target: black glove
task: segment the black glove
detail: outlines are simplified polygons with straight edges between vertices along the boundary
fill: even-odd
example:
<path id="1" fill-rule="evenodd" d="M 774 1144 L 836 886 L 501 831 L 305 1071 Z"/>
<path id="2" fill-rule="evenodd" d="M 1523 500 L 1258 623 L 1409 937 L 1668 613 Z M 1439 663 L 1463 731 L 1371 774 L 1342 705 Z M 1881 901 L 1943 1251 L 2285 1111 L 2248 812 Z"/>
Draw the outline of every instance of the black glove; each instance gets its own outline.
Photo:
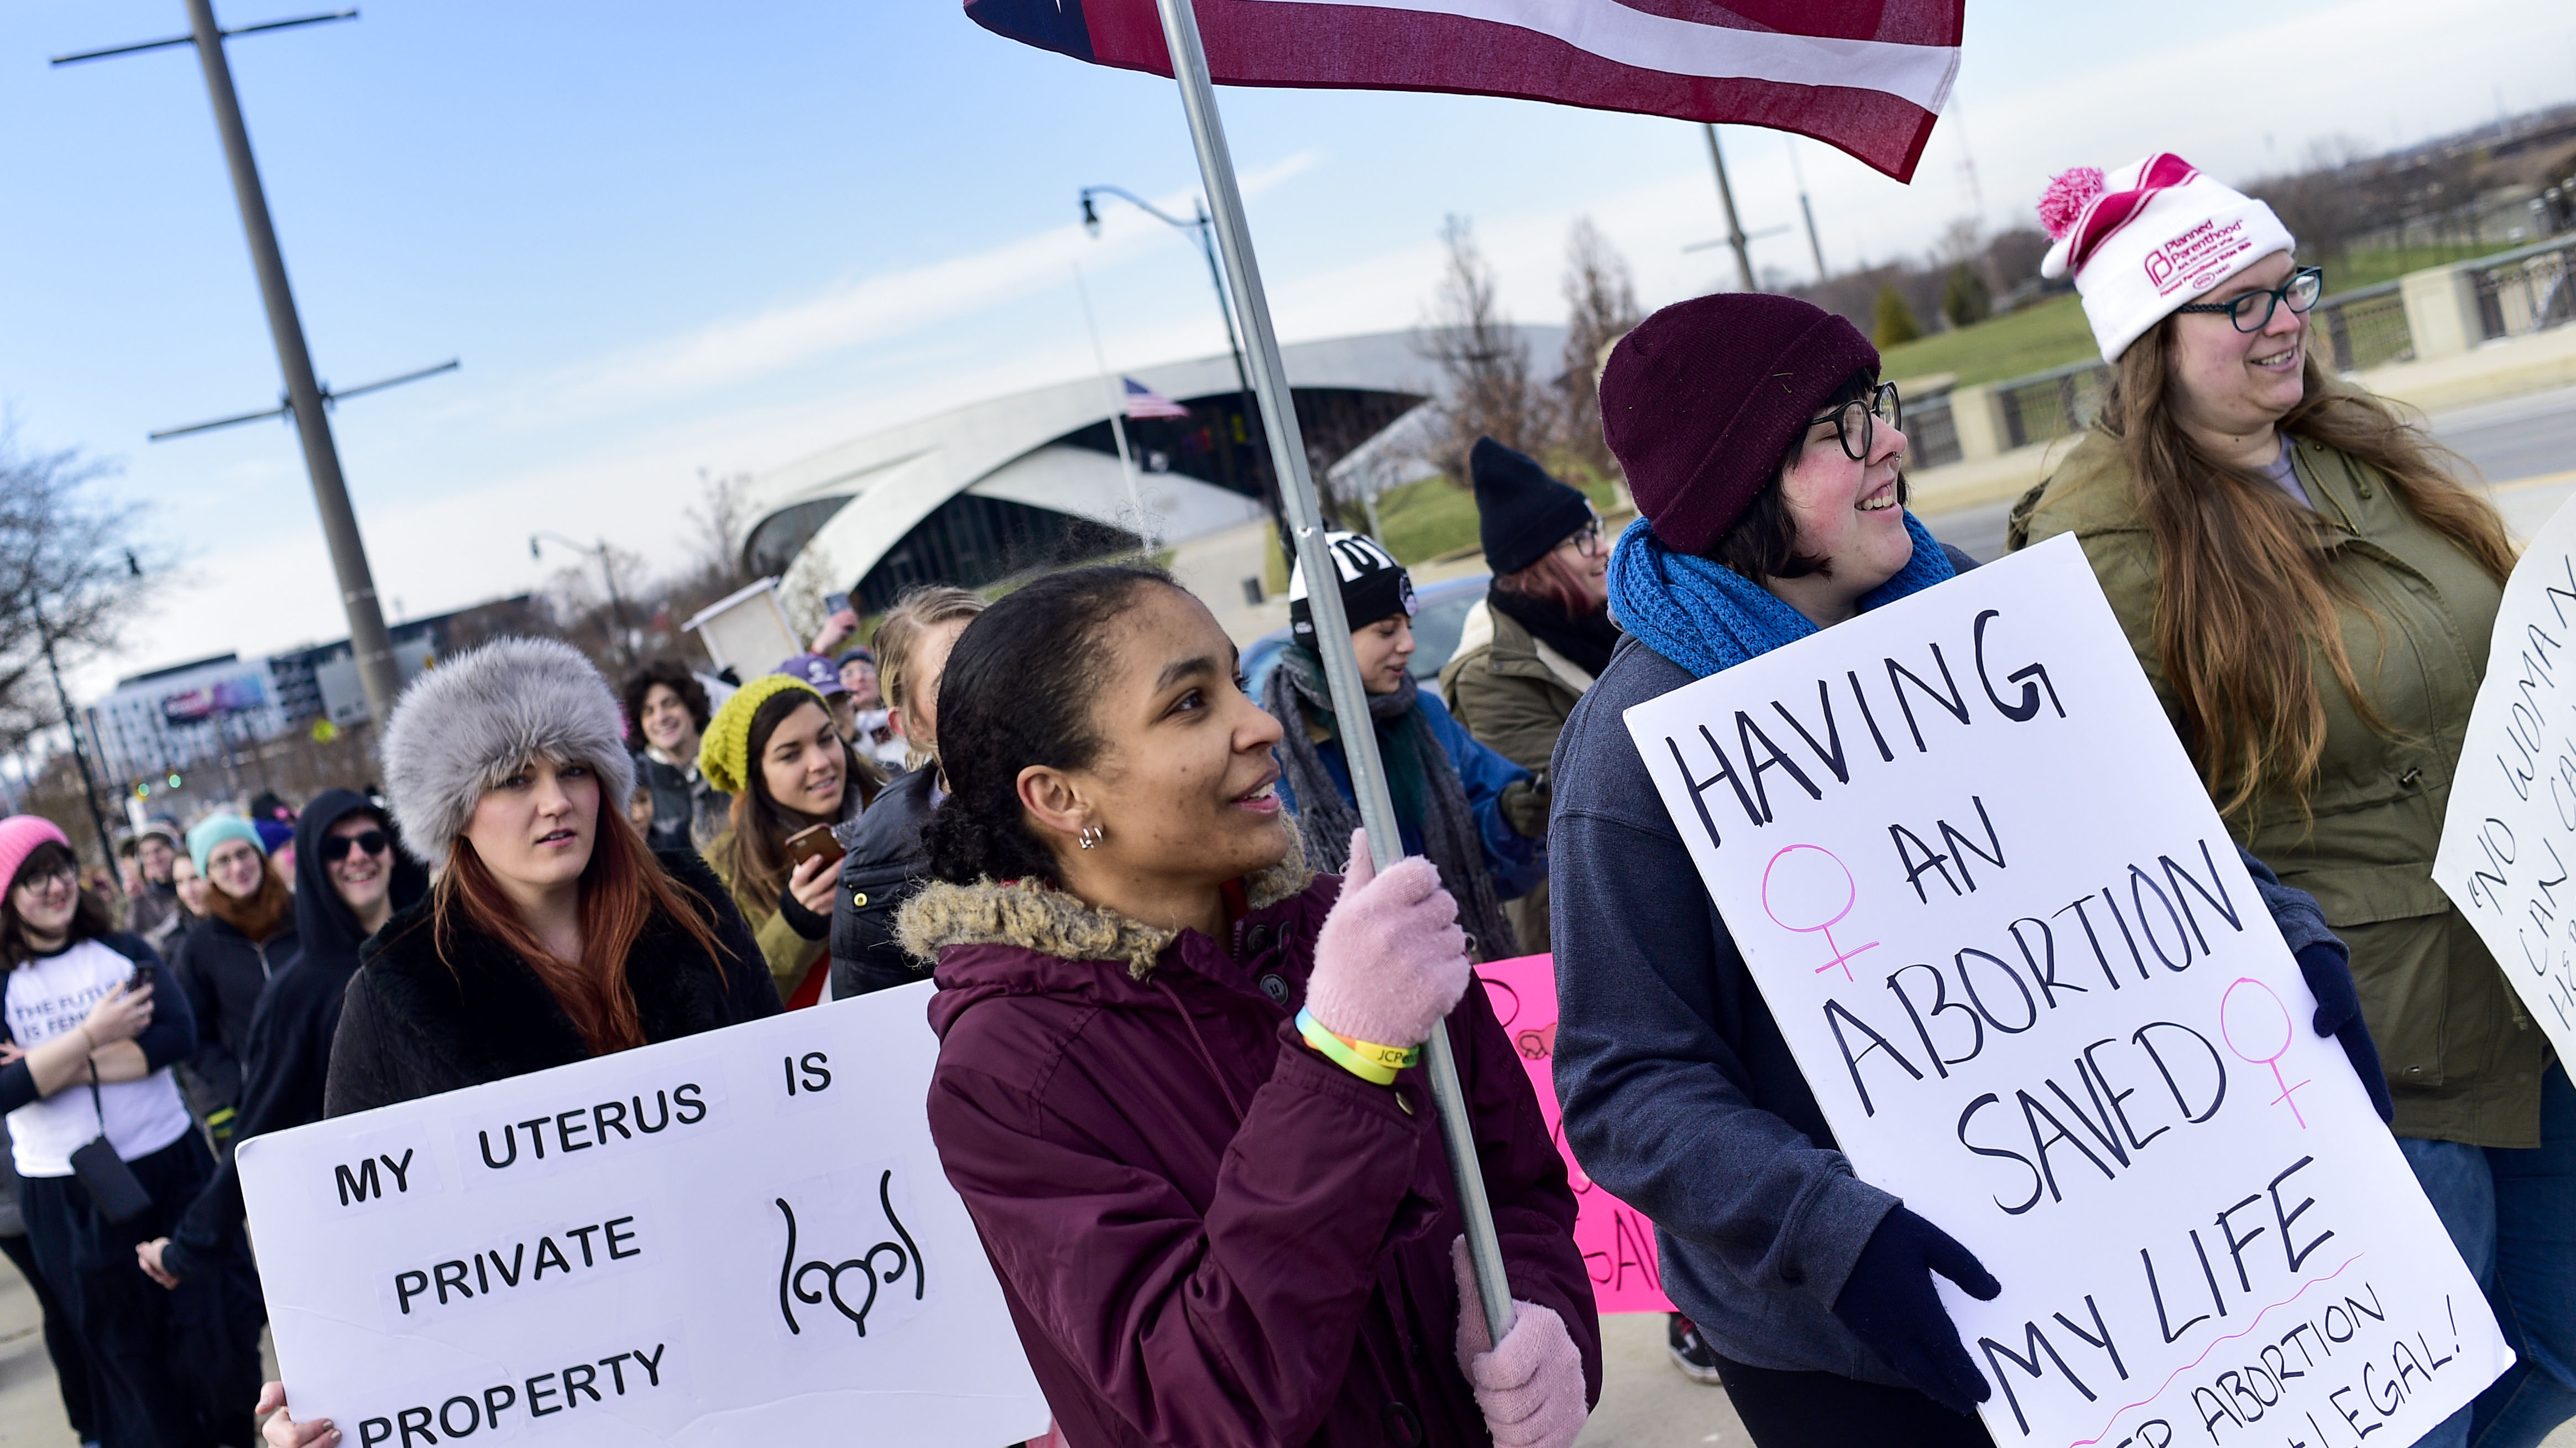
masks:
<path id="1" fill-rule="evenodd" d="M 2001 1286 L 1966 1247 L 1900 1204 L 1883 1218 L 1862 1251 L 1831 1310 L 1840 1321 L 1915 1388 L 1950 1410 L 1966 1415 L 1991 1396 L 1991 1387 L 1975 1366 L 1940 1301 L 1930 1275 L 1937 1271 L 1979 1301 L 1993 1300 Z"/>
<path id="2" fill-rule="evenodd" d="M 2383 1123 L 2393 1123 L 2393 1104 L 2379 1055 L 2369 1033 L 2348 964 L 2348 949 L 2337 941 L 2318 941 L 2299 950 L 2295 957 L 2306 983 L 2318 1002 L 2312 1025 L 2317 1036 L 2337 1039 Z"/>

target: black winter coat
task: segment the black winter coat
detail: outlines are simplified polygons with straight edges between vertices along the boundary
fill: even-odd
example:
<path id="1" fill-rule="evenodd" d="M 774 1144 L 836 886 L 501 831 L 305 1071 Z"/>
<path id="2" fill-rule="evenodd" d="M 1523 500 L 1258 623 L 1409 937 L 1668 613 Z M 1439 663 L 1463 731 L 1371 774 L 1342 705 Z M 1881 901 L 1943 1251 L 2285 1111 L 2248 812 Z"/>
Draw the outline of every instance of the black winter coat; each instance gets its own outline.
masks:
<path id="1" fill-rule="evenodd" d="M 930 963 L 912 959 L 896 941 L 895 914 L 928 879 L 928 863 L 920 835 L 930 816 L 937 770 L 934 763 L 901 775 L 884 787 L 857 822 L 857 833 L 844 858 L 830 929 L 831 995 L 836 1000 L 918 981 L 929 975 Z"/>
<path id="2" fill-rule="evenodd" d="M 229 923 L 210 915 L 190 926 L 172 969 L 188 995 L 199 1029 L 198 1051 L 184 1071 L 196 1078 L 198 1103 L 219 1136 L 228 1138 L 242 1097 L 244 1069 L 256 1006 L 270 979 L 296 957 L 301 941 L 291 924 L 265 942 L 254 942 Z"/>
<path id="3" fill-rule="evenodd" d="M 365 932 L 332 886 L 319 845 L 334 824 L 361 809 L 383 815 L 365 796 L 335 788 L 314 798 L 296 824 L 296 917 L 301 950 L 294 961 L 276 972 L 253 1011 L 235 1134 L 236 1141 L 321 1120 L 328 1062 L 346 988 L 357 970 Z M 245 1212 L 237 1166 L 228 1153 L 212 1178 L 174 1228 L 162 1258 L 164 1269 L 183 1280 L 202 1270 L 208 1254 L 231 1250 L 238 1243 Z M 390 895 L 397 910 L 417 902 L 428 892 L 427 872 L 396 845 L 392 849 Z"/>
<path id="4" fill-rule="evenodd" d="M 452 959 L 443 960 L 434 944 L 430 901 L 399 912 L 361 949 L 362 964 L 346 993 L 331 1052 L 324 1114 L 339 1116 L 590 1059 L 590 1048 L 534 969 L 495 940 L 465 927 L 454 931 Z M 676 921 L 656 915 L 629 954 L 626 972 L 648 1042 L 657 1043 L 776 1014 L 783 1008 L 755 939 L 721 882 L 693 851 L 669 851 L 656 854 L 674 883 L 693 895 L 725 958 L 712 959 Z"/>

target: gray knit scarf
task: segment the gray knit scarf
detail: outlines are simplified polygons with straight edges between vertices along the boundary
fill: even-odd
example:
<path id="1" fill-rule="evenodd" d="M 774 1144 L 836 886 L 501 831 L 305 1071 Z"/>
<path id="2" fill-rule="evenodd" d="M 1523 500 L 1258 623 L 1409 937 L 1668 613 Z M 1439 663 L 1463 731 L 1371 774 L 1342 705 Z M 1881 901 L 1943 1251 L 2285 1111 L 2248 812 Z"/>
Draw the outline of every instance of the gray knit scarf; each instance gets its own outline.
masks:
<path id="1" fill-rule="evenodd" d="M 1497 897 L 1479 829 L 1456 768 L 1416 707 L 1419 685 L 1407 674 L 1396 692 L 1367 699 L 1399 819 L 1415 823 L 1426 853 L 1459 906 L 1460 924 L 1470 935 L 1470 955 L 1477 960 L 1507 959 L 1521 952 Z M 1361 824 L 1354 801 L 1335 782 L 1306 726 L 1310 716 L 1332 737 L 1339 731 L 1317 654 L 1302 644 L 1286 648 L 1265 686 L 1263 706 L 1284 725 L 1279 755 L 1285 780 L 1297 803 L 1299 828 L 1310 865 L 1321 871 L 1341 872 L 1347 865 L 1351 832 Z"/>

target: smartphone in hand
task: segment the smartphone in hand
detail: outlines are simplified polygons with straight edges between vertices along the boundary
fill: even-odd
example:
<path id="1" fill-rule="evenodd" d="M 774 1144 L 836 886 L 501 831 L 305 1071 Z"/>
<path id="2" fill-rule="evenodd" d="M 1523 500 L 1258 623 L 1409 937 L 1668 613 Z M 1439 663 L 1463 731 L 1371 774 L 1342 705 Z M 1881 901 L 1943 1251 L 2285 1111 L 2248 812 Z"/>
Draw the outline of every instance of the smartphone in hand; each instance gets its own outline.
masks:
<path id="1" fill-rule="evenodd" d="M 792 860 L 800 864 L 815 857 L 837 862 L 844 854 L 844 849 L 833 836 L 829 825 L 818 824 L 799 831 L 789 837 L 785 843 Z"/>

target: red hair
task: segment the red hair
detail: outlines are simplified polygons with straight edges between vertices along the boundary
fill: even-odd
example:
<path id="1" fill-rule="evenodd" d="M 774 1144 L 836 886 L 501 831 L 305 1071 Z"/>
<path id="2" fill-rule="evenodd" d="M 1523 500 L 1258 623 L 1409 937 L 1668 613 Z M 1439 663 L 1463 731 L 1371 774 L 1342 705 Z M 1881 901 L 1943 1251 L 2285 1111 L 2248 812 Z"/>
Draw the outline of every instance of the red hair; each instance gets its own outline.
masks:
<path id="1" fill-rule="evenodd" d="M 1552 548 L 1536 561 L 1520 569 L 1496 578 L 1493 583 L 1504 590 L 1553 603 L 1570 618 L 1581 618 L 1600 609 L 1586 591 L 1580 566 L 1566 558 L 1561 549 Z"/>
<path id="2" fill-rule="evenodd" d="M 582 960 L 566 962 L 552 953 L 530 931 L 468 839 L 460 835 L 433 890 L 433 937 L 439 956 L 453 972 L 452 933 L 460 923 L 495 938 L 531 966 L 596 1055 L 642 1046 L 647 1040 L 625 967 L 635 944 L 656 912 L 670 917 L 714 959 L 721 978 L 726 957 L 702 913 L 708 906 L 697 894 L 670 878 L 621 809 L 603 799 L 595 820 L 593 849 L 578 882 Z"/>

